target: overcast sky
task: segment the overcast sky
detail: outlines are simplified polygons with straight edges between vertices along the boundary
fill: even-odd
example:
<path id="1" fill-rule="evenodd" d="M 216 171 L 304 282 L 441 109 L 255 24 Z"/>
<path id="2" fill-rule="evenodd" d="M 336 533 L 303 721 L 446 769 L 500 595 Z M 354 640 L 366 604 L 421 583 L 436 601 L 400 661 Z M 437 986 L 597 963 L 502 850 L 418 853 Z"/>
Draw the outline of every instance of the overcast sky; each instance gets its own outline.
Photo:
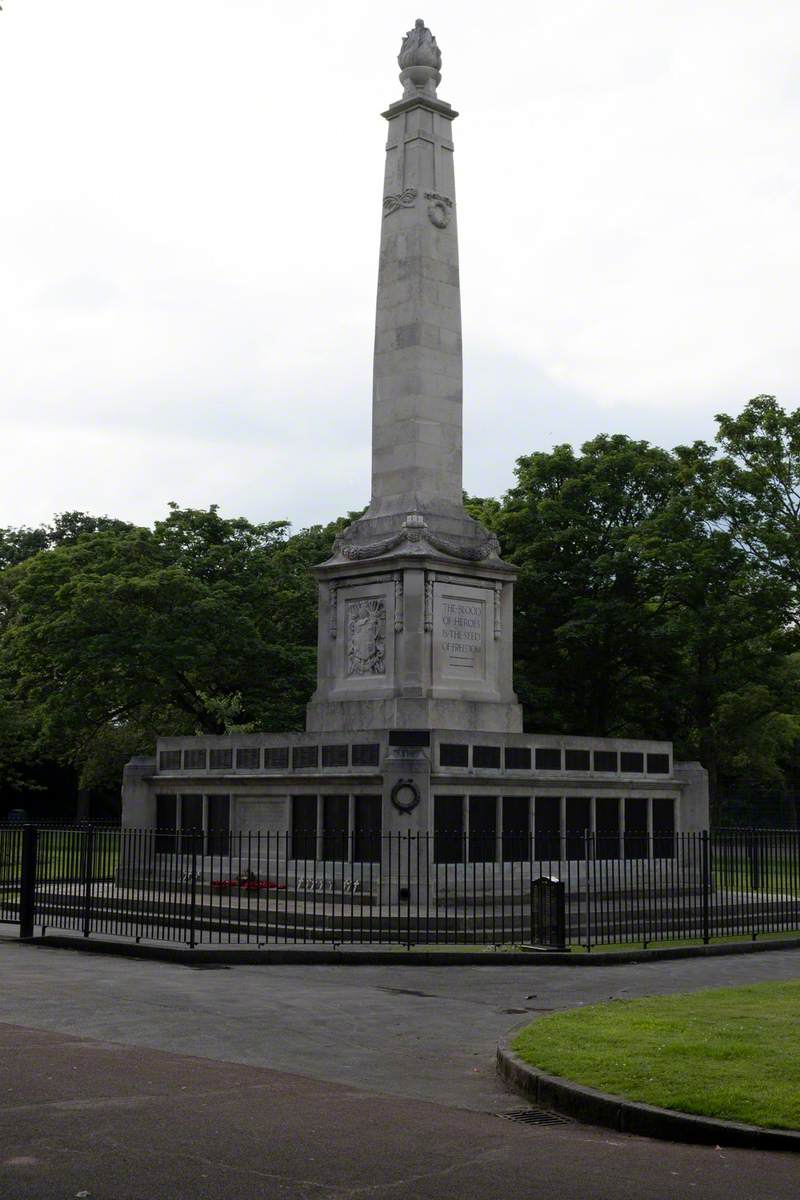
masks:
<path id="1" fill-rule="evenodd" d="M 396 59 L 402 35 L 421 14 L 437 37 L 444 59 L 440 96 L 454 106 L 465 361 L 465 485 L 472 494 L 499 495 L 512 484 L 515 457 L 563 441 L 578 443 L 605 430 L 669 445 L 714 434 L 713 413 L 738 411 L 751 395 L 773 391 L 791 409 L 800 404 L 800 4 L 795 0 L 507 0 L 430 0 L 419 10 L 384 0 L 288 3 L 258 0 L 4 0 L 0 21 L 0 230 L 0 525 L 40 523 L 59 511 L 79 509 L 150 523 L 171 500 L 259 519 L 289 518 L 297 527 L 330 519 L 369 500 L 371 362 L 385 132 L 381 111 L 401 94 Z"/>

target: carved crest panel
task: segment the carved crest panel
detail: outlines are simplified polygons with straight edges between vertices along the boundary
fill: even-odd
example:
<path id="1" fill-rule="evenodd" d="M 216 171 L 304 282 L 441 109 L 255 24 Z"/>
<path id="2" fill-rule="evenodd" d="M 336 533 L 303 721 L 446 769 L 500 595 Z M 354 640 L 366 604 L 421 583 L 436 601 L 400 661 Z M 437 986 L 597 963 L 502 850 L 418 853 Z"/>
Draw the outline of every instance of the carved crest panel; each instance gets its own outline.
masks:
<path id="1" fill-rule="evenodd" d="M 346 619 L 347 655 L 347 676 L 386 675 L 385 651 L 386 647 L 386 604 L 383 598 L 368 598 L 348 601 Z"/>

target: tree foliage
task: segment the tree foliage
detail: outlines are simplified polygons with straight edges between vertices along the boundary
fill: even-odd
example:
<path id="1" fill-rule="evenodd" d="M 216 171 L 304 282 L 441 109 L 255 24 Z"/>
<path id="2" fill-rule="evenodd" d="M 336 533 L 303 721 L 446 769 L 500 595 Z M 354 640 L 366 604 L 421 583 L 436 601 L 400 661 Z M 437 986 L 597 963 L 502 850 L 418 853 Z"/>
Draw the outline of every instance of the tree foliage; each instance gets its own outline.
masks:
<path id="1" fill-rule="evenodd" d="M 213 505 L 208 511 L 172 507 L 167 517 L 151 529 L 93 520 L 58 519 L 45 546 L 18 559 L 2 573 L 0 664 L 39 753 L 63 761 L 78 773 L 80 786 L 104 786 L 132 752 L 151 750 L 156 733 L 222 733 L 235 728 L 301 728 L 315 673 L 316 585 L 308 568 L 328 554 L 338 525 L 304 531 L 290 539 L 286 522 L 253 524 L 242 518 L 224 519 Z"/>
<path id="2" fill-rule="evenodd" d="M 587 735 L 673 738 L 680 757 L 699 758 L 709 770 L 714 798 L 722 780 L 737 776 L 773 783 L 783 782 L 797 735 L 789 713 L 800 710 L 786 682 L 785 663 L 794 643 L 785 625 L 791 590 L 784 575 L 763 567 L 732 528 L 722 525 L 709 497 L 708 478 L 714 452 L 702 443 L 668 452 L 623 436 L 599 436 L 576 452 L 566 444 L 519 459 L 516 484 L 494 522 L 506 555 L 519 569 L 516 599 L 516 682 L 531 731 L 579 731 Z M 758 709 L 764 740 L 762 745 L 751 728 L 732 754 L 732 719 Z"/>
<path id="3" fill-rule="evenodd" d="M 800 584 L 800 410 L 785 412 L 772 395 L 760 395 L 749 402 L 739 416 L 718 415 L 718 442 L 722 451 L 709 474 L 709 483 L 716 516 L 730 531 L 735 540 L 754 560 L 762 571 L 789 584 L 796 594 Z"/>

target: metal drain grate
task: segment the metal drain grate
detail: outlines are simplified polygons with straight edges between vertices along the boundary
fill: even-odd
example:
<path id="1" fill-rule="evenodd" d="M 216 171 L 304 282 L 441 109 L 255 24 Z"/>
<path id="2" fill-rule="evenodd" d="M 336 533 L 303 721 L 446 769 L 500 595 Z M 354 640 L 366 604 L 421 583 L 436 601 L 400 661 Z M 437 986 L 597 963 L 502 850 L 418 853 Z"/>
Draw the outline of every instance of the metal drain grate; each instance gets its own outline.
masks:
<path id="1" fill-rule="evenodd" d="M 523 1109 L 518 1109 L 497 1114 L 501 1118 L 528 1125 L 558 1125 L 571 1123 L 568 1118 L 552 1111 L 531 1106 Z"/>

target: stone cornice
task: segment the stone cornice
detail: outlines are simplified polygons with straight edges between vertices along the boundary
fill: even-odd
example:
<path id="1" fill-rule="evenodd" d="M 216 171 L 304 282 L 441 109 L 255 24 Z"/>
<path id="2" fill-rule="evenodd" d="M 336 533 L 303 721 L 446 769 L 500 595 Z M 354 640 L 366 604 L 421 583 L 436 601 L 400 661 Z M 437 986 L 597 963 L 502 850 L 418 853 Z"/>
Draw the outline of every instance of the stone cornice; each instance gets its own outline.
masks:
<path id="1" fill-rule="evenodd" d="M 450 120 L 457 118 L 459 113 L 444 101 L 421 96 L 414 96 L 406 99 L 402 99 L 390 105 L 388 109 L 381 114 L 386 120 L 391 120 L 396 116 L 418 107 L 424 108 L 437 113 Z"/>
<path id="2" fill-rule="evenodd" d="M 427 550 L 420 553 L 411 553 L 406 549 L 379 557 L 350 560 L 342 558 L 331 559 L 310 568 L 317 577 L 322 579 L 344 575 L 358 577 L 388 570 L 422 569 L 445 574 L 490 580 L 501 577 L 504 581 L 513 581 L 517 575 L 516 567 L 498 558 L 479 560 L 460 560 L 434 554 Z"/>

